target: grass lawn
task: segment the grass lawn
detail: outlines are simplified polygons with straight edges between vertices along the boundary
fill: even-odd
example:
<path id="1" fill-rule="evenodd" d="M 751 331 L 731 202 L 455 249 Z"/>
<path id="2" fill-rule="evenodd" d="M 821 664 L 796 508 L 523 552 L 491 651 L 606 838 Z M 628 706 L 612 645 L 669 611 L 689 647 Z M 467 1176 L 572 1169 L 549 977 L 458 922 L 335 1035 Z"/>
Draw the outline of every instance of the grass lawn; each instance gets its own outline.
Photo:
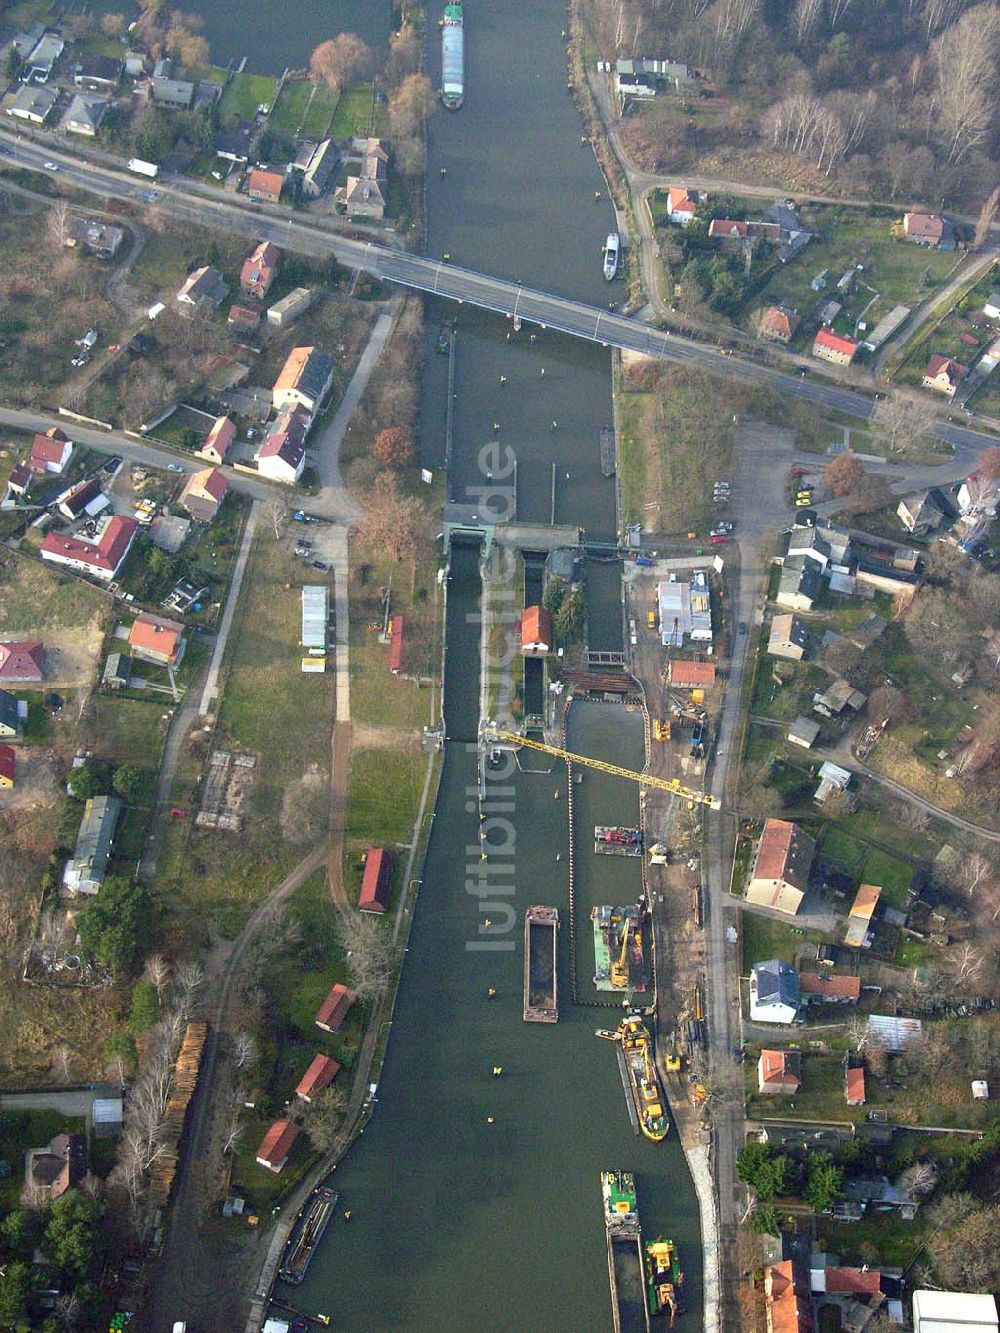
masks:
<path id="1" fill-rule="evenodd" d="M 372 128 L 372 84 L 354 84 L 338 101 L 329 132 L 333 137 L 367 136 L 371 131 L 377 135 L 380 131 L 378 126 Z"/>
<path id="2" fill-rule="evenodd" d="M 26 631 L 62 630 L 84 627 L 107 613 L 112 601 L 107 595 L 68 573 L 56 573 L 52 566 L 26 559 L 10 558 L 0 569 L 0 624 L 5 635 Z"/>
<path id="3" fill-rule="evenodd" d="M 789 1114 L 796 1118 L 845 1121 L 853 1119 L 865 1120 L 865 1109 L 847 1107 L 844 1095 L 844 1074 L 842 1058 L 839 1054 L 822 1054 L 803 1052 L 801 1064 L 802 1087 L 792 1096 L 759 1094 L 757 1090 L 757 1059 L 760 1049 L 755 1042 L 751 1047 L 752 1059 L 748 1058 L 745 1066 L 747 1085 L 747 1115 L 751 1118 L 762 1116 L 780 1117 Z"/>
<path id="4" fill-rule="evenodd" d="M 361 852 L 369 846 L 383 846 L 392 849 L 395 855 L 395 882 L 399 883 L 406 851 L 395 844 L 410 842 L 428 759 L 420 750 L 418 742 L 405 749 L 361 749 L 352 751 L 348 795 L 346 851 L 348 892 L 353 896 L 359 890 L 362 875 Z"/>
<path id="5" fill-rule="evenodd" d="M 323 138 L 331 133 L 331 123 L 338 106 L 338 99 L 326 85 L 318 84 L 306 109 L 301 131 L 304 137 Z"/>
<path id="6" fill-rule="evenodd" d="M 622 522 L 627 523 L 642 521 L 643 507 L 649 495 L 658 493 L 658 487 L 650 488 L 648 472 L 647 453 L 641 442 L 651 431 L 652 414 L 655 406 L 654 394 L 619 389 L 617 393 L 618 440 L 618 473 L 622 499 Z"/>
<path id="7" fill-rule="evenodd" d="M 296 134 L 302 122 L 303 113 L 313 90 L 316 86 L 312 81 L 304 79 L 287 79 L 283 86 L 273 109 L 269 124 L 275 130 Z"/>
<path id="8" fill-rule="evenodd" d="M 278 88 L 278 79 L 271 76 L 240 73 L 234 75 L 223 94 L 220 110 L 223 121 L 238 119 L 251 120 L 256 113 L 258 106 L 263 104 L 272 105 Z"/>
<path id="9" fill-rule="evenodd" d="M 79 1117 L 70 1117 L 53 1110 L 40 1110 L 0 1109 L 0 1161 L 7 1164 L 9 1172 L 0 1177 L 0 1202 L 5 1214 L 19 1206 L 21 1189 L 24 1183 L 24 1154 L 30 1148 L 38 1148 L 46 1145 L 59 1133 L 85 1133 L 85 1121 Z"/>
<path id="10" fill-rule="evenodd" d="M 93 701 L 93 709 L 84 730 L 87 745 L 99 757 L 116 763 L 126 761 L 144 767 L 157 768 L 167 726 L 164 716 L 170 705 L 164 701 L 145 701 L 119 698 L 111 694 L 97 694 Z"/>
<path id="11" fill-rule="evenodd" d="M 794 965 L 797 954 L 806 943 L 818 943 L 824 938 L 820 933 L 804 930 L 772 917 L 763 915 L 745 908 L 741 914 L 743 946 L 743 972 L 749 973 L 750 968 L 756 963 L 776 958 Z"/>
<path id="12" fill-rule="evenodd" d="M 839 1254 L 844 1265 L 865 1263 L 899 1267 L 906 1269 L 917 1256 L 930 1229 L 925 1214 L 921 1209 L 913 1221 L 904 1221 L 894 1212 L 870 1214 L 859 1221 L 848 1224 L 838 1224 L 829 1219 L 818 1219 L 820 1235 L 817 1245 L 835 1250 Z"/>
<path id="13" fill-rule="evenodd" d="M 271 1208 L 289 1194 L 315 1157 L 307 1136 L 302 1132 L 293 1146 L 287 1163 L 279 1175 L 258 1165 L 255 1159 L 257 1150 L 275 1116 L 261 1117 L 251 1112 L 245 1122 L 243 1139 L 233 1156 L 230 1180 L 232 1186 L 242 1187 L 246 1192 L 248 1211 L 259 1213 L 266 1221 Z"/>

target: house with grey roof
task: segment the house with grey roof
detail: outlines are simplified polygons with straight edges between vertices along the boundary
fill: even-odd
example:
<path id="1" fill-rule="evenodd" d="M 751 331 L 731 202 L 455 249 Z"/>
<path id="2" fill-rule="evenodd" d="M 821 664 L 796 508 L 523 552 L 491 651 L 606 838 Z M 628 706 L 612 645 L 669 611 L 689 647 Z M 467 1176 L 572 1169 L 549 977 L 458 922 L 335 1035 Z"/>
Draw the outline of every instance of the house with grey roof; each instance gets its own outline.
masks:
<path id="1" fill-rule="evenodd" d="M 89 94 L 75 95 L 61 121 L 61 128 L 65 131 L 90 137 L 95 137 L 110 106 L 108 99 L 99 95 Z"/>
<path id="2" fill-rule="evenodd" d="M 902 498 L 897 505 L 897 515 L 906 531 L 916 536 L 925 536 L 939 527 L 945 518 L 944 510 L 937 493 L 933 488 Z"/>
<path id="3" fill-rule="evenodd" d="M 810 640 L 808 628 L 801 618 L 791 613 L 784 613 L 773 617 L 770 628 L 767 651 L 769 655 L 788 660 L 801 660 L 807 652 Z"/>
<path id="4" fill-rule="evenodd" d="M 16 696 L 5 690 L 0 689 L 0 739 L 6 740 L 20 738 L 23 728 L 23 721 L 27 714 L 27 704 L 20 700 Z"/>
<path id="5" fill-rule="evenodd" d="M 83 894 L 93 895 L 98 893 L 106 876 L 117 825 L 122 809 L 122 802 L 117 796 L 96 796 L 87 801 L 73 857 L 67 862 L 63 879 L 64 890 L 70 895 Z"/>
<path id="6" fill-rule="evenodd" d="M 26 84 L 19 91 L 14 100 L 7 108 L 7 114 L 15 118 L 43 126 L 51 113 L 58 99 L 58 92 L 55 88 L 41 87 L 31 84 Z"/>
<path id="7" fill-rule="evenodd" d="M 210 266 L 203 266 L 190 274 L 175 298 L 180 306 L 199 311 L 219 306 L 229 290 L 220 271 Z"/>
<path id="8" fill-rule="evenodd" d="M 818 566 L 804 555 L 796 555 L 784 561 L 775 600 L 778 605 L 797 611 L 810 610 L 819 596 L 821 587 L 821 572 Z"/>
<path id="9" fill-rule="evenodd" d="M 801 1005 L 801 992 L 799 976 L 795 969 L 782 960 L 772 959 L 754 965 L 751 971 L 749 990 L 751 1021 L 789 1025 L 795 1021 Z"/>

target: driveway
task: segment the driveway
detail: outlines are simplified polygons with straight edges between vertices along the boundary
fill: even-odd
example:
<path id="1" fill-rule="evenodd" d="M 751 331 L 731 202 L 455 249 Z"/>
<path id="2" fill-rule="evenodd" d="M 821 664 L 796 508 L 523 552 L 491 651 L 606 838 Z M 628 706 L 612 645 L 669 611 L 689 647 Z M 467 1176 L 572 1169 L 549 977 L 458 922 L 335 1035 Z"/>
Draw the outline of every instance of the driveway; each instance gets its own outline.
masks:
<path id="1" fill-rule="evenodd" d="M 0 1107 L 10 1111 L 20 1110 L 25 1111 L 40 1110 L 57 1111 L 67 1116 L 84 1118 L 90 1125 L 93 1102 L 97 1099 L 121 1097 L 121 1088 L 117 1085 L 93 1085 L 86 1088 L 46 1091 L 7 1093 L 0 1095 Z"/>

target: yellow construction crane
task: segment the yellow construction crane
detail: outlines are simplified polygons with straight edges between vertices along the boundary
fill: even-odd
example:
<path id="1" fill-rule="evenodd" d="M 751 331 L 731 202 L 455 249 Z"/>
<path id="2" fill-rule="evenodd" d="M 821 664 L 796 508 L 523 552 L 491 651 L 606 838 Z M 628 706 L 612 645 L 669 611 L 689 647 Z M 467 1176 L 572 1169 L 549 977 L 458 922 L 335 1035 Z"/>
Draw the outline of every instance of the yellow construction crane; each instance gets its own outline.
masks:
<path id="1" fill-rule="evenodd" d="M 490 727 L 484 728 L 483 737 L 489 743 L 507 743 L 521 745 L 564 760 L 568 763 L 574 763 L 677 795 L 690 803 L 704 805 L 716 810 L 721 808 L 721 802 L 707 793 L 685 786 L 677 779 L 666 779 L 628 769 L 624 767 L 568 751 L 521 735 Z"/>

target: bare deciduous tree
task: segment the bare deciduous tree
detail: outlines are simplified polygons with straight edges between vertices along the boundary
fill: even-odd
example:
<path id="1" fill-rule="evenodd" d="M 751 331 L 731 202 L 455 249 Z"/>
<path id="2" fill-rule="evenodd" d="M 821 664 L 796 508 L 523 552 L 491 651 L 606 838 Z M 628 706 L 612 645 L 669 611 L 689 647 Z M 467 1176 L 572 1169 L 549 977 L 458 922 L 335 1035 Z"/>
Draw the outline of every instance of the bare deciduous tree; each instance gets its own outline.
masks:
<path id="1" fill-rule="evenodd" d="M 309 63 L 310 74 L 315 80 L 325 82 L 338 96 L 356 78 L 360 77 L 371 65 L 372 55 L 366 43 L 354 33 L 341 33 L 337 37 L 323 42 L 313 50 Z"/>
<path id="2" fill-rule="evenodd" d="M 973 249 L 980 250 L 987 240 L 996 221 L 1000 204 L 1000 187 L 995 187 L 982 205 L 977 219 L 973 244 Z"/>
<path id="3" fill-rule="evenodd" d="M 74 1055 L 72 1048 L 67 1043 L 62 1043 L 56 1049 L 53 1060 L 53 1069 L 64 1084 L 70 1082 L 72 1074 Z"/>
<path id="4" fill-rule="evenodd" d="M 344 948 L 353 988 L 361 999 L 375 1001 L 380 999 L 387 989 L 393 966 L 393 953 L 391 937 L 383 925 L 362 914 L 344 912 L 339 916 L 339 931 Z"/>
<path id="5" fill-rule="evenodd" d="M 875 405 L 871 419 L 872 433 L 886 445 L 891 454 L 905 456 L 926 449 L 929 443 L 931 430 L 935 422 L 934 412 L 927 402 L 916 395 L 897 390 L 881 398 Z"/>
<path id="6" fill-rule="evenodd" d="M 796 0 L 792 16 L 792 24 L 796 40 L 800 44 L 806 43 L 813 35 L 823 18 L 824 6 L 824 0 Z"/>
<path id="7" fill-rule="evenodd" d="M 937 118 L 948 163 L 959 164 L 985 142 L 993 111 L 993 93 L 996 76 L 996 57 L 1000 34 L 1000 10 L 995 4 L 981 4 L 967 11 L 935 40 L 932 51 L 937 71 L 935 94 Z"/>
<path id="8" fill-rule="evenodd" d="M 276 542 L 280 540 L 287 526 L 289 511 L 288 505 L 285 499 L 280 496 L 271 500 L 267 504 L 265 512 Z"/>
<path id="9" fill-rule="evenodd" d="M 233 1049 L 233 1063 L 236 1069 L 240 1070 L 252 1068 L 256 1064 L 259 1054 L 257 1043 L 253 1035 L 242 1029 L 234 1040 Z"/>
<path id="10" fill-rule="evenodd" d="M 347 1105 L 347 1093 L 343 1087 L 335 1084 L 326 1088 L 316 1096 L 308 1107 L 304 1119 L 304 1128 L 314 1148 L 320 1152 L 327 1151 L 335 1142 Z"/>
<path id="11" fill-rule="evenodd" d="M 161 953 L 154 953 L 147 958 L 144 970 L 145 977 L 155 987 L 159 1001 L 162 1005 L 163 994 L 169 983 L 171 972 L 170 965 Z"/>
<path id="12" fill-rule="evenodd" d="M 49 235 L 54 245 L 61 251 L 72 238 L 71 230 L 72 218 L 69 202 L 61 198 L 49 210 L 47 226 Z"/>

